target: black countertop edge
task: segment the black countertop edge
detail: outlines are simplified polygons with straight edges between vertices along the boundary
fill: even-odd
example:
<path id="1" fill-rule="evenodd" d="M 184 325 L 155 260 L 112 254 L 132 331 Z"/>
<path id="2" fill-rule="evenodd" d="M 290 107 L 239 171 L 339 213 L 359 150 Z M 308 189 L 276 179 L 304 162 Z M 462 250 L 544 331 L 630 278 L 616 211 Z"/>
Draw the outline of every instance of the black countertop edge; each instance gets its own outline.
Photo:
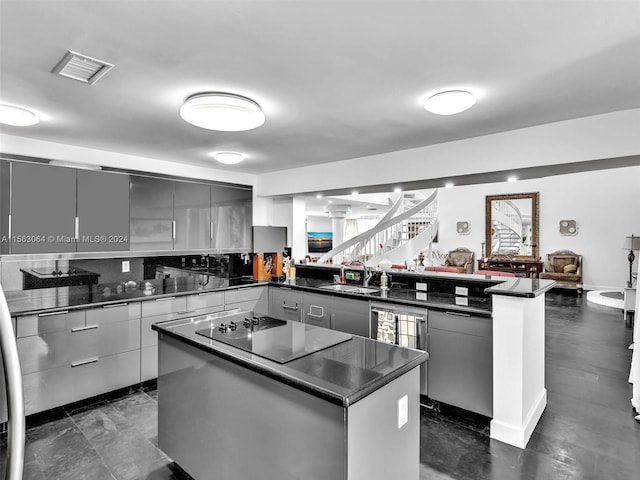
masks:
<path id="1" fill-rule="evenodd" d="M 512 279 L 512 281 L 507 283 L 495 285 L 484 290 L 488 294 L 499 296 L 507 296 L 525 298 L 535 298 L 545 293 L 551 289 L 556 285 L 556 282 L 552 280 L 540 279 L 527 279 L 536 285 L 535 289 L 528 290 L 524 289 L 519 289 L 517 282 Z"/>
<path id="2" fill-rule="evenodd" d="M 23 316 L 67 310 L 71 311 L 88 309 L 101 307 L 107 305 L 112 305 L 135 302 L 140 302 L 162 298 L 175 297 L 204 293 L 212 293 L 245 288 L 252 288 L 258 286 L 269 286 L 269 281 L 255 281 L 252 283 L 244 283 L 240 285 L 235 285 L 206 289 L 194 289 L 164 293 L 154 294 L 143 296 L 137 296 L 116 298 L 112 300 L 103 300 L 86 303 L 81 303 L 73 305 L 63 305 L 47 308 L 35 308 L 28 310 L 23 310 L 15 311 L 11 309 L 11 300 L 18 301 L 13 298 L 15 292 L 5 292 L 11 316 L 19 317 Z M 32 294 L 41 289 L 31 289 L 33 290 L 20 291 L 17 293 L 23 293 L 25 297 Z M 52 287 L 43 290 L 48 290 L 60 288 L 92 288 L 92 286 L 80 286 L 78 287 Z M 26 298 L 22 301 L 28 301 Z"/>
<path id="3" fill-rule="evenodd" d="M 251 355 L 233 347 L 227 346 L 216 348 L 163 328 L 161 324 L 166 322 L 151 324 L 151 328 L 159 333 L 163 334 L 203 351 L 214 355 L 288 385 L 329 402 L 346 408 L 408 372 L 428 359 L 428 354 L 423 352 L 418 356 L 392 372 L 372 380 L 365 384 L 361 388 L 346 395 L 327 389 L 315 384 L 298 379 L 279 370 L 277 363 L 264 359 L 260 364 L 245 355 Z M 330 347 L 322 351 L 327 351 L 335 347 Z M 322 352 L 308 355 L 313 356 Z"/>
<path id="4" fill-rule="evenodd" d="M 318 285 L 324 285 L 328 283 L 327 281 L 317 280 L 311 279 L 312 283 L 319 283 L 316 285 L 299 285 L 286 282 L 271 282 L 269 285 L 281 288 L 310 292 L 333 296 L 346 297 L 361 300 L 367 300 L 392 304 L 399 304 L 424 308 L 443 309 L 475 314 L 483 316 L 490 316 L 492 311 L 490 302 L 486 308 L 474 308 L 473 306 L 455 305 L 455 295 L 449 295 L 452 301 L 445 303 L 426 300 L 411 299 L 404 297 L 394 296 L 394 288 L 387 290 L 387 296 L 383 296 L 376 294 L 362 293 L 352 293 L 320 288 Z M 410 291 L 401 287 L 398 291 L 405 292 Z M 411 292 L 418 293 L 430 293 L 411 290 Z M 474 297 L 467 297 L 469 300 L 473 301 Z"/>
<path id="5" fill-rule="evenodd" d="M 423 271 L 397 270 L 392 270 L 388 271 L 392 275 L 396 275 L 409 278 L 430 280 L 447 280 L 449 281 L 458 279 L 462 282 L 475 284 L 482 283 L 489 286 L 483 291 L 489 295 L 498 295 L 531 298 L 538 296 L 544 293 L 552 287 L 547 285 L 546 282 L 554 282 L 550 280 L 533 279 L 524 277 L 512 277 L 458 273 Z M 303 264 L 303 266 L 311 270 L 316 269 L 323 271 L 339 271 L 340 266 L 335 265 L 313 264 Z M 350 267 L 356 269 L 363 267 Z"/>

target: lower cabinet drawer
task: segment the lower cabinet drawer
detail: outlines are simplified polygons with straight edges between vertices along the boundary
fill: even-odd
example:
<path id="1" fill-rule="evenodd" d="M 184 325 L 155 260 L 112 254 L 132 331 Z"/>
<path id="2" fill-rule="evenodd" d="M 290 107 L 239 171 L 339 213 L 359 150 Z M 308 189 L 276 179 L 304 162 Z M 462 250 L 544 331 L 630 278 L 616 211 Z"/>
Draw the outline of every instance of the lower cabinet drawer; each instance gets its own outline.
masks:
<path id="1" fill-rule="evenodd" d="M 197 310 L 208 309 L 214 307 L 219 307 L 223 308 L 224 304 L 224 292 L 203 292 L 198 294 L 188 296 L 186 300 L 186 306 L 187 310 Z"/>
<path id="2" fill-rule="evenodd" d="M 29 415 L 120 388 L 140 383 L 140 354 L 138 350 L 97 358 L 93 362 L 78 365 L 74 367 L 68 366 L 53 368 L 23 376 L 23 383 L 25 402 L 25 414 Z"/>
<path id="3" fill-rule="evenodd" d="M 145 381 L 157 378 L 158 374 L 158 345 L 142 348 L 140 352 L 141 354 L 141 381 Z"/>
<path id="4" fill-rule="evenodd" d="M 23 375 L 57 367 L 71 364 L 91 358 L 100 357 L 133 350 L 140 349 L 140 320 L 135 320 L 84 327 L 77 329 L 19 338 L 17 340 L 18 352 Z"/>
<path id="5" fill-rule="evenodd" d="M 29 315 L 18 318 L 16 328 L 17 337 L 21 337 L 49 333 L 68 330 L 75 328 L 81 327 L 85 325 L 85 310 L 78 310 L 76 311 L 63 311 Z"/>

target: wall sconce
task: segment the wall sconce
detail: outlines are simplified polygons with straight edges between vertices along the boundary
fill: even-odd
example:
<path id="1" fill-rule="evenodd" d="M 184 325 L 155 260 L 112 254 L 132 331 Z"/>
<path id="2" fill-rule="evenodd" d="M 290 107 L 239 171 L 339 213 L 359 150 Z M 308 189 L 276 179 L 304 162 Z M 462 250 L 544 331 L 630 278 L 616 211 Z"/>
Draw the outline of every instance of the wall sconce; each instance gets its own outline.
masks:
<path id="1" fill-rule="evenodd" d="M 465 221 L 459 221 L 461 222 L 457 222 L 456 227 L 457 233 L 461 235 L 465 235 L 470 233 L 470 226 L 469 222 Z"/>
<path id="2" fill-rule="evenodd" d="M 561 235 L 577 235 L 578 231 L 577 230 L 577 224 L 576 220 L 560 220 L 559 225 L 559 231 Z"/>
<path id="3" fill-rule="evenodd" d="M 640 250 L 640 236 L 635 236 L 633 235 L 625 237 L 625 241 L 623 249 L 629 250 L 628 256 L 629 266 L 629 279 L 627 283 L 627 287 L 631 288 L 633 283 L 632 272 L 632 267 L 635 257 L 634 250 Z"/>

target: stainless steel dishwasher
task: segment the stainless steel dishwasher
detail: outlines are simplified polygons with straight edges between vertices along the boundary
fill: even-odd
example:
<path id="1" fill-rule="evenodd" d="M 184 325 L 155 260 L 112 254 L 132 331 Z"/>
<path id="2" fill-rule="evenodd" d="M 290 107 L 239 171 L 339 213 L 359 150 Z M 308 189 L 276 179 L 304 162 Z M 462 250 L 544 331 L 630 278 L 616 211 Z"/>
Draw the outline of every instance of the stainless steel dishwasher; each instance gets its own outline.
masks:
<path id="1" fill-rule="evenodd" d="M 370 319 L 371 323 L 371 338 L 388 343 L 422 350 L 428 353 L 427 322 L 427 309 L 390 303 L 372 302 Z M 427 360 L 420 367 L 420 391 L 421 395 L 427 396 L 428 380 Z"/>

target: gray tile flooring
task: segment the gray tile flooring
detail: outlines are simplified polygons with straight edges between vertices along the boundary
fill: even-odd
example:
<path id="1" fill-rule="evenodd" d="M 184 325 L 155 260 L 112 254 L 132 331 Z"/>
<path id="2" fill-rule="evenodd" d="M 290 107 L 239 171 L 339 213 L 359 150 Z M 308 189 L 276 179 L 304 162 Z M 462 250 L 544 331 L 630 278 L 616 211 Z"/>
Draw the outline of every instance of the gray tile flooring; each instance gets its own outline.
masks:
<path id="1" fill-rule="evenodd" d="M 628 480 L 640 478 L 640 423 L 634 420 L 630 404 L 631 390 L 627 381 L 630 357 L 631 328 L 625 328 L 621 311 L 586 303 L 586 297 L 552 292 L 547 297 L 547 373 L 548 405 L 526 449 L 522 450 L 488 438 L 487 419 L 444 408 L 439 412 L 423 408 L 421 414 L 420 480 Z M 139 388 L 118 397 L 102 400 L 79 408 L 67 407 L 37 424 L 31 419 L 27 434 L 24 480 L 94 480 L 189 479 L 157 447 L 157 390 Z M 0 465 L 6 455 L 6 438 L 0 439 Z"/>

